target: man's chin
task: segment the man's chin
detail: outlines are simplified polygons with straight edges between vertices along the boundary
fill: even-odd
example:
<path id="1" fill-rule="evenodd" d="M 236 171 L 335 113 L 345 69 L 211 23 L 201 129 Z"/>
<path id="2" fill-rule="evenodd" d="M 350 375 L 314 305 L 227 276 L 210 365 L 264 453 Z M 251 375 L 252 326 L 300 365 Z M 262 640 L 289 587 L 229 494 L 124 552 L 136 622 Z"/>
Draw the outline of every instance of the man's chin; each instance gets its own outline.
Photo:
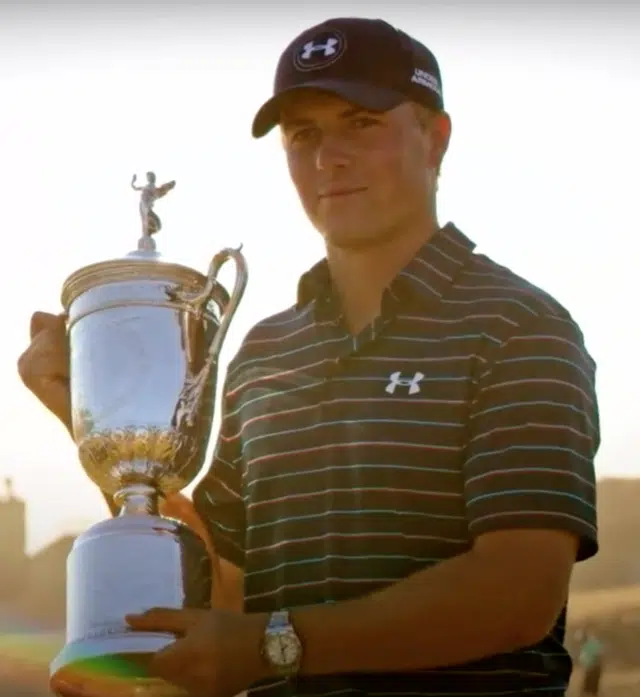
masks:
<path id="1" fill-rule="evenodd" d="M 348 251 L 365 251 L 388 244 L 388 242 L 396 235 L 391 231 L 387 232 L 383 230 L 372 231 L 368 232 L 364 231 L 354 232 L 353 229 L 337 229 L 333 228 L 322 233 L 327 244 L 337 249 Z"/>

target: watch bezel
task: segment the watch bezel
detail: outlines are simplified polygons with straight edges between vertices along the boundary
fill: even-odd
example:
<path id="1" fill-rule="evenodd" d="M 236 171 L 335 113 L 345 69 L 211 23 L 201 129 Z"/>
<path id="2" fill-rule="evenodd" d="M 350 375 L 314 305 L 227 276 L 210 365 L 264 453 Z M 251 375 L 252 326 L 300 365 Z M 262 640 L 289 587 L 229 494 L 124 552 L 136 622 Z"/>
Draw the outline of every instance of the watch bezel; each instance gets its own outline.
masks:
<path id="1" fill-rule="evenodd" d="M 290 676 L 296 673 L 300 666 L 302 655 L 302 645 L 300 639 L 288 618 L 287 623 L 283 626 L 277 626 L 275 627 L 268 625 L 265 631 L 262 649 L 262 653 L 264 658 L 267 662 L 279 675 Z M 294 650 L 295 656 L 294 660 L 285 662 L 279 660 L 276 654 L 278 645 L 282 641 L 287 642 Z"/>

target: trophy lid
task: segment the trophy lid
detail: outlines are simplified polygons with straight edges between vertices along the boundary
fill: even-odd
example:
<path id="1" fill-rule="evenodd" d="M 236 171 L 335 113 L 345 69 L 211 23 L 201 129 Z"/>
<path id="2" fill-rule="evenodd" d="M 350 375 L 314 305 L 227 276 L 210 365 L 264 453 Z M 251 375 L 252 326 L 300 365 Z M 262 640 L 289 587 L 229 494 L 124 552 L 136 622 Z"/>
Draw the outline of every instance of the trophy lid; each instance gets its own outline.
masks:
<path id="1" fill-rule="evenodd" d="M 132 180 L 131 185 L 133 189 L 140 192 L 140 212 L 142 223 L 142 235 L 138 241 L 137 249 L 130 252 L 122 257 L 94 263 L 78 269 L 67 278 L 63 284 L 61 298 L 63 307 L 66 313 L 74 301 L 87 290 L 99 285 L 130 281 L 162 281 L 179 284 L 186 288 L 199 289 L 206 285 L 207 279 L 205 275 L 187 266 L 165 260 L 157 250 L 153 237 L 162 227 L 160 219 L 153 209 L 153 205 L 157 199 L 164 196 L 175 187 L 175 180 L 157 186 L 154 172 L 147 172 L 147 183 L 143 186 L 136 186 L 136 175 Z"/>

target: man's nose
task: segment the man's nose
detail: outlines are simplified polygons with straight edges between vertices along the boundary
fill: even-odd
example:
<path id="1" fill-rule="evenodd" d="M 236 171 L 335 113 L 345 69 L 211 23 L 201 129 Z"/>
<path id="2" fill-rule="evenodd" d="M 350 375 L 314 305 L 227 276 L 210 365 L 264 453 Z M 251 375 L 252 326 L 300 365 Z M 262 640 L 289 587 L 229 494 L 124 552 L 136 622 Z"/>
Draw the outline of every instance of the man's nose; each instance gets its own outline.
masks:
<path id="1" fill-rule="evenodd" d="M 319 144 L 316 153 L 316 168 L 320 171 L 330 171 L 334 169 L 347 167 L 351 160 L 351 155 L 347 146 L 343 138 L 328 135 L 324 135 Z"/>

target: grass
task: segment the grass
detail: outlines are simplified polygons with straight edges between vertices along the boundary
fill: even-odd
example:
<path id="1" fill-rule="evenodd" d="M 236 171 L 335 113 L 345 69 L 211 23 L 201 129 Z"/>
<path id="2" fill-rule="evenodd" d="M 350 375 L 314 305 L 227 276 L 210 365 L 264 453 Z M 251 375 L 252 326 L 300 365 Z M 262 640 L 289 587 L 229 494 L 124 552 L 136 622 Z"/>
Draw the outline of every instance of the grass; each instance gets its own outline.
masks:
<path id="1" fill-rule="evenodd" d="M 60 633 L 16 633 L 14 634 L 0 634 L 0 655 L 4 660 L 9 659 L 37 665 L 47 665 L 62 647 L 64 643 L 64 636 Z"/>

